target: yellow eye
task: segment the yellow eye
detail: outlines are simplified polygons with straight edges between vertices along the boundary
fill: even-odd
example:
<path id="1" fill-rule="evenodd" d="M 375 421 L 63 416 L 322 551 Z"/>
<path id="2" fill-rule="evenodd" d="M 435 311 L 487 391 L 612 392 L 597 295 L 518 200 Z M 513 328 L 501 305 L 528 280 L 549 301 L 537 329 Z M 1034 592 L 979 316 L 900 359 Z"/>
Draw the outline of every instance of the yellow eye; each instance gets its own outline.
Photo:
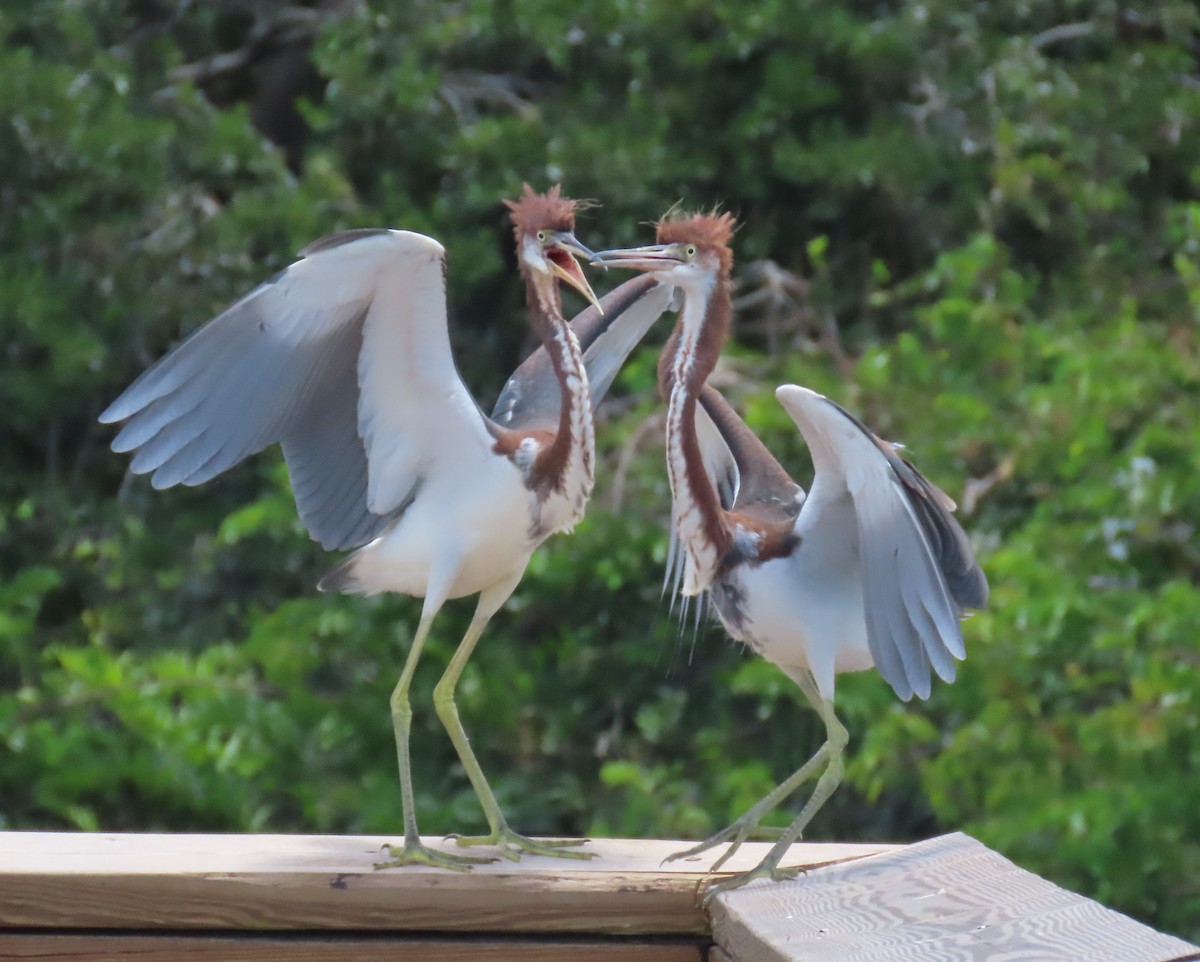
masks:
<path id="1" fill-rule="evenodd" d="M 696 254 L 696 247 L 690 244 L 686 246 L 685 251 L 686 255 L 690 258 L 694 257 Z"/>
<path id="2" fill-rule="evenodd" d="M 537 240 L 542 243 L 546 242 L 547 235 L 545 230 L 539 230 L 536 235 Z"/>

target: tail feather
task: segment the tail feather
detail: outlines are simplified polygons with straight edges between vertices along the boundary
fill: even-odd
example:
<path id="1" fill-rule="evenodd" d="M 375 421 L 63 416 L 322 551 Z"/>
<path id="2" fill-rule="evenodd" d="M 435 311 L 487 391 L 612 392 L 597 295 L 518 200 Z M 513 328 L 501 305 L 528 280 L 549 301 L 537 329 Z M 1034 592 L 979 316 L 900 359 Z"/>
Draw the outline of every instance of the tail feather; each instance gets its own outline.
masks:
<path id="1" fill-rule="evenodd" d="M 361 559 L 362 549 L 344 558 L 331 568 L 319 581 L 317 587 L 320 592 L 337 592 L 345 594 L 367 594 L 371 592 L 356 571 L 358 563 Z"/>

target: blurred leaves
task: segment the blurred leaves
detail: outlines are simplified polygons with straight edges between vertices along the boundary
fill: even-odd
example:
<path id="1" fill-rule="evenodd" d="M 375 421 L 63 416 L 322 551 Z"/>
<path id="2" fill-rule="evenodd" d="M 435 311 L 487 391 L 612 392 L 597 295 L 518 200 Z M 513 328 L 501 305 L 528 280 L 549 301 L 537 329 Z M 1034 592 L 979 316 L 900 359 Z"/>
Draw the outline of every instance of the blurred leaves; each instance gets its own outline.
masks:
<path id="1" fill-rule="evenodd" d="M 839 710 L 852 734 L 848 779 L 810 832 L 814 837 L 907 839 L 963 828 L 1033 870 L 1178 934 L 1200 939 L 1200 642 L 1200 443 L 1200 202 L 1200 18 L 1190 3 L 1146 8 L 1056 0 L 1020 4 L 763 2 L 356 3 L 315 6 L 319 30 L 271 48 L 273 5 L 39 2 L 0 10 L 0 404 L 0 823 L 3 827 L 396 832 L 400 814 L 387 700 L 420 606 L 411 600 L 320 597 L 311 588 L 328 561 L 298 526 L 278 453 L 267 453 L 200 490 L 155 491 L 126 472 L 94 417 L 146 364 L 317 236 L 342 227 L 387 224 L 432 232 L 447 245 L 455 351 L 485 406 L 529 344 L 502 200 L 526 181 L 603 201 L 579 226 L 593 247 L 646 242 L 650 221 L 675 202 L 739 215 L 740 329 L 715 377 L 784 462 L 805 480 L 803 446 L 770 389 L 791 380 L 831 394 L 892 439 L 957 500 L 993 584 L 992 605 L 965 624 L 969 658 L 927 704 L 900 704 L 874 673 L 839 680 Z M 464 673 L 459 703 L 483 764 L 512 819 L 525 832 L 698 836 L 721 827 L 793 770 L 820 744 L 820 725 L 784 677 L 708 628 L 677 627 L 659 598 L 667 501 L 652 374 L 660 331 L 623 374 L 601 424 L 602 487 L 578 532 L 545 545 Z M 458 602 L 440 617 L 416 682 L 415 787 L 424 831 L 477 830 L 483 822 L 427 698 L 471 611 Z M 263 135 L 262 92 L 281 77 L 297 55 L 320 81 L 287 88 L 287 156 Z M 183 65 L 244 64 L 196 88 Z"/>

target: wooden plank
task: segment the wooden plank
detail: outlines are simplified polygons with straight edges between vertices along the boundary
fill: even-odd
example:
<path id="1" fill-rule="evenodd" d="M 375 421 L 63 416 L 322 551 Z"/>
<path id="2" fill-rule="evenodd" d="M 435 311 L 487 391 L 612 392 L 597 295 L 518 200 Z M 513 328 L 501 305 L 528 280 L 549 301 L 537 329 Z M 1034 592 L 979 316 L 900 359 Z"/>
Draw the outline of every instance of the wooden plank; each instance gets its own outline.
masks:
<path id="1" fill-rule="evenodd" d="M 595 840 L 586 846 L 601 857 L 587 862 L 537 857 L 481 865 L 468 874 L 418 866 L 379 871 L 372 869 L 387 839 L 361 836 L 147 835 L 0 832 L 0 928 L 153 930 L 158 929 L 422 931 L 691 935 L 707 934 L 708 922 L 695 897 L 710 859 L 662 865 L 663 858 L 688 844 L 676 841 Z M 793 862 L 817 867 L 888 850 L 895 846 L 806 843 L 792 849 Z M 724 871 L 750 868 L 767 852 L 770 843 L 748 843 Z M 454 848 L 452 841 L 425 839 L 431 845 Z"/>
<path id="2" fill-rule="evenodd" d="M 707 943 L 693 942 L 597 941 L 529 941 L 525 939 L 500 942 L 481 939 L 399 938 L 339 938 L 272 935 L 255 938 L 233 936 L 101 935 L 0 935 L 0 960 L 7 962 L 145 962 L 161 959 L 176 962 L 378 962 L 391 957 L 409 962 L 557 962 L 575 957 L 593 962 L 703 962 Z"/>
<path id="3" fill-rule="evenodd" d="M 1200 948 L 1168 936 L 1025 871 L 968 836 L 956 833 L 843 865 L 819 869 L 783 883 L 756 882 L 716 898 L 713 909 L 714 940 L 735 962 L 844 962 L 963 962 L 1000 959 L 1045 962 L 1173 962 L 1198 956 Z"/>

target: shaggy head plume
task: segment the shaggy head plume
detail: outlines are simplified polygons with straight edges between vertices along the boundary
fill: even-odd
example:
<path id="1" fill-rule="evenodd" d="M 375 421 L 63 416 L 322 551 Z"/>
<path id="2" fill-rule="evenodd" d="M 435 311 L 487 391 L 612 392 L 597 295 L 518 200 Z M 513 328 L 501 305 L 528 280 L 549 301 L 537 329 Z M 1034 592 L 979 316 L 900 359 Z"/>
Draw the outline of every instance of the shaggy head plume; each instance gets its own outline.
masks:
<path id="1" fill-rule="evenodd" d="M 732 253 L 730 245 L 737 221 L 732 214 L 726 212 L 720 214 L 666 215 L 657 223 L 657 242 L 661 244 L 688 243 L 694 244 L 700 251 L 711 251 L 717 255 L 724 270 L 728 271 L 732 265 Z"/>
<path id="2" fill-rule="evenodd" d="M 576 202 L 562 197 L 560 185 L 555 185 L 543 194 L 535 193 L 529 185 L 525 183 L 521 198 L 514 200 L 505 200 L 514 228 L 514 232 L 519 242 L 524 235 L 542 230 L 566 232 L 574 230 L 575 222 Z"/>

